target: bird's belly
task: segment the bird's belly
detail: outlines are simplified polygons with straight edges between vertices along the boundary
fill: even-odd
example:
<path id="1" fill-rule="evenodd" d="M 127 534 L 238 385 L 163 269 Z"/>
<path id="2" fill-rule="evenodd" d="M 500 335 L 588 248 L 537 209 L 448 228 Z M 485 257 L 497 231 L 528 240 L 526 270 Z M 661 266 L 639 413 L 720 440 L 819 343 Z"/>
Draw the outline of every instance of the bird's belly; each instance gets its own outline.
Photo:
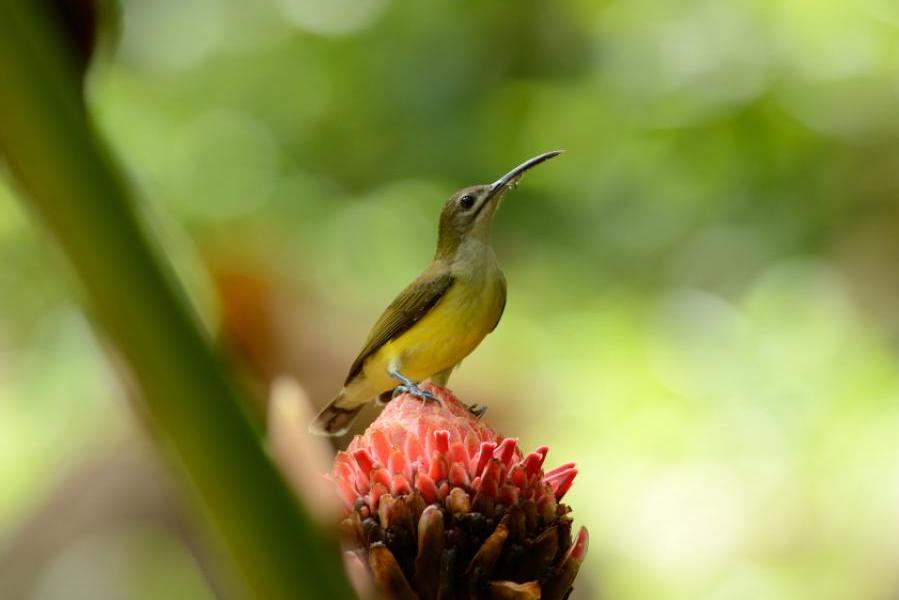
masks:
<path id="1" fill-rule="evenodd" d="M 365 363 L 364 368 L 367 380 L 386 391 L 397 383 L 386 374 L 391 363 L 395 363 L 403 374 L 415 381 L 426 379 L 457 364 L 473 351 L 495 324 L 502 310 L 502 301 L 498 289 L 485 290 L 482 285 L 472 289 L 457 285 L 422 319 L 402 335 L 386 344 Z"/>

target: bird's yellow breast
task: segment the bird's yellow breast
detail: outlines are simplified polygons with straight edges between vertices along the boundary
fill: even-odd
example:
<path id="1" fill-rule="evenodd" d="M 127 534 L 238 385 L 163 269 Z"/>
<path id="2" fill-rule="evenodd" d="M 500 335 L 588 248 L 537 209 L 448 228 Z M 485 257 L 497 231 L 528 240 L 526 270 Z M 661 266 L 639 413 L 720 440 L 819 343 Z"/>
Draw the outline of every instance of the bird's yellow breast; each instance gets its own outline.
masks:
<path id="1" fill-rule="evenodd" d="M 505 298 L 500 273 L 497 269 L 478 277 L 461 277 L 457 279 L 439 302 L 417 323 L 397 338 L 388 342 L 367 360 L 363 368 L 368 382 L 376 388 L 386 391 L 395 386 L 396 382 L 386 373 L 392 363 L 405 375 L 415 381 L 420 381 L 452 367 L 460 362 L 471 353 L 495 325 L 502 312 Z"/>

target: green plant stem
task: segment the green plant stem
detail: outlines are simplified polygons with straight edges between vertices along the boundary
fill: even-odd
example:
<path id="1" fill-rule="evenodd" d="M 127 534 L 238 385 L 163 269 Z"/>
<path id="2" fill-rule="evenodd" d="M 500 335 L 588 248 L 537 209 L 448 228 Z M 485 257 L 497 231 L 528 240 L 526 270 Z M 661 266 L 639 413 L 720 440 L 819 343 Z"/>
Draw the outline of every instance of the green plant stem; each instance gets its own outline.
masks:
<path id="1" fill-rule="evenodd" d="M 133 372 L 146 412 L 187 477 L 252 593 L 262 598 L 350 598 L 354 596 L 342 571 L 336 543 L 297 504 L 263 450 L 242 412 L 239 395 L 227 378 L 166 263 L 159 258 L 135 214 L 128 188 L 114 162 L 98 142 L 83 108 L 77 80 L 57 37 L 36 9 L 34 0 L 0 0 L 0 151 L 28 199 L 28 203 L 60 245 L 85 287 L 89 312 L 123 356 Z"/>

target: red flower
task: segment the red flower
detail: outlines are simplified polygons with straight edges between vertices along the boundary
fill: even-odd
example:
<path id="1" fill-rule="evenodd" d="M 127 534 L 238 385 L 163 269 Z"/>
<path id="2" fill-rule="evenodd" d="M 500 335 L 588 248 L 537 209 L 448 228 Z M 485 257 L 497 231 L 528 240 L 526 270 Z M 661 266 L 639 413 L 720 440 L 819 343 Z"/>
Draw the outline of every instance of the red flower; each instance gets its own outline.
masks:
<path id="1" fill-rule="evenodd" d="M 368 564 L 380 591 L 391 597 L 452 598 L 565 598 L 587 550 L 587 531 L 582 527 L 572 542 L 570 509 L 560 502 L 578 474 L 573 462 L 545 472 L 542 467 L 549 448 L 541 447 L 525 456 L 514 438 L 504 438 L 480 421 L 448 390 L 427 384 L 423 385 L 442 401 L 425 403 L 407 394 L 393 399 L 363 435 L 355 437 L 347 449 L 336 456 L 331 476 L 349 514 L 343 523 L 348 543 L 363 563 Z"/>

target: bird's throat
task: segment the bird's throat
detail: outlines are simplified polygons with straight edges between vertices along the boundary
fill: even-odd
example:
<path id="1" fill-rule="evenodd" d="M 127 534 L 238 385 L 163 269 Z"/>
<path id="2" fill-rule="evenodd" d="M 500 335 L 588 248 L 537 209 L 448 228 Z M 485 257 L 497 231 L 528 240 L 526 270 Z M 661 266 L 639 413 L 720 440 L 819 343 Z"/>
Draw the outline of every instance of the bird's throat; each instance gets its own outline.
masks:
<path id="1" fill-rule="evenodd" d="M 450 262 L 450 268 L 454 276 L 475 279 L 493 276 L 498 269 L 495 253 L 489 241 L 478 236 L 465 236 L 458 245 Z"/>

